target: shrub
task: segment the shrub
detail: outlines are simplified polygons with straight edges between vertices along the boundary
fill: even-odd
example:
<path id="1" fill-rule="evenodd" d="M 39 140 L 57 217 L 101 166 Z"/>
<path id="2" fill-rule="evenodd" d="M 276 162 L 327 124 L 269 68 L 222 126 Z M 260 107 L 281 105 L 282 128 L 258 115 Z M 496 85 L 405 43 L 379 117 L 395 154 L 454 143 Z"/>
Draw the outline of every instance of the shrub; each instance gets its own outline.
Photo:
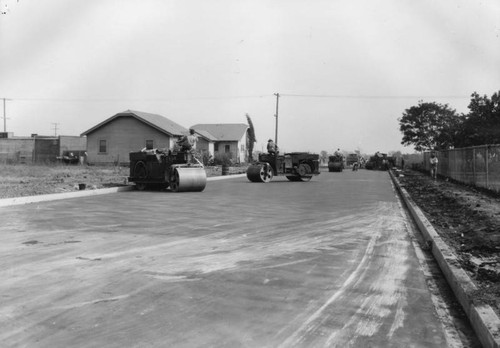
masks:
<path id="1" fill-rule="evenodd" d="M 230 154 L 224 153 L 216 153 L 214 157 L 214 164 L 216 165 L 231 166 L 233 163 Z"/>

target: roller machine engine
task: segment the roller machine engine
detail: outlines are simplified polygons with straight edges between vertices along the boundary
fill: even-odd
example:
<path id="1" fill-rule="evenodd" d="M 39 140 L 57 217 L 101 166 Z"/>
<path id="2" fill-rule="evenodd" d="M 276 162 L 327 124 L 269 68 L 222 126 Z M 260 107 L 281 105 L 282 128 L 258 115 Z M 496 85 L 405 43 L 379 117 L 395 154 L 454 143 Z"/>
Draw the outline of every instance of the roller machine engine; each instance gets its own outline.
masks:
<path id="1" fill-rule="evenodd" d="M 319 155 L 302 152 L 295 152 L 291 153 L 285 153 L 285 155 L 260 153 L 258 161 L 249 166 L 247 170 L 247 178 L 253 182 L 263 182 L 265 183 L 271 181 L 274 176 L 284 176 L 290 181 L 310 181 L 314 175 L 319 175 Z"/>
<path id="2" fill-rule="evenodd" d="M 150 187 L 170 188 L 171 191 L 178 192 L 184 192 L 188 191 L 199 192 L 203 191 L 206 185 L 206 173 L 202 164 L 195 159 L 197 163 L 191 163 L 191 158 L 194 158 L 193 154 L 188 151 L 165 151 L 155 149 L 129 153 L 130 165 L 130 175 L 128 179 L 130 182 L 134 182 L 138 190 L 143 190 Z"/>

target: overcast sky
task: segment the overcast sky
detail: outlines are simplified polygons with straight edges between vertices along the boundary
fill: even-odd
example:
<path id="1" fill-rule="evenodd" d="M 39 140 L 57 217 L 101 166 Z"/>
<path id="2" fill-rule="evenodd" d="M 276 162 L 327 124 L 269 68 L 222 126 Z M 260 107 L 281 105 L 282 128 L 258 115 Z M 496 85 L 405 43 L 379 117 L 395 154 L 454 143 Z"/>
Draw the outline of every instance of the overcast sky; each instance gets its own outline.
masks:
<path id="1" fill-rule="evenodd" d="M 17 136 L 42 135 L 78 135 L 116 113 L 129 109 L 163 115 L 187 128 L 196 123 L 246 123 L 245 113 L 249 114 L 253 122 L 260 150 L 275 133 L 276 93 L 280 93 L 278 125 L 278 143 L 284 151 L 333 152 L 337 147 L 347 151 L 360 150 L 364 153 L 414 150 L 402 147 L 398 121 L 405 109 L 418 104 L 418 100 L 446 104 L 460 112 L 468 112 L 467 106 L 474 91 L 489 96 L 500 89 L 500 1 L 496 0 L 344 0 L 177 0 L 0 0 L 0 40 L 0 98 L 6 98 L 7 130 Z"/>

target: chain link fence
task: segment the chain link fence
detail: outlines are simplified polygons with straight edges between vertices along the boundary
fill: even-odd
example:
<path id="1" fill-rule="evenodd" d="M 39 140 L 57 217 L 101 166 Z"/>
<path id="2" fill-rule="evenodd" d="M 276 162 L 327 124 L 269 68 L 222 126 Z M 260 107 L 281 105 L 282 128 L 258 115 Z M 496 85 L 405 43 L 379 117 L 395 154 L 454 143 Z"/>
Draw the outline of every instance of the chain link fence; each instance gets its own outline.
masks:
<path id="1" fill-rule="evenodd" d="M 440 151 L 435 151 L 439 161 L 438 166 L 437 173 L 442 176 L 447 177 L 462 183 L 469 184 L 484 188 L 500 193 L 500 145 L 486 145 L 472 147 L 455 149 Z M 424 152 L 424 166 L 425 170 L 430 171 L 430 152 Z"/>

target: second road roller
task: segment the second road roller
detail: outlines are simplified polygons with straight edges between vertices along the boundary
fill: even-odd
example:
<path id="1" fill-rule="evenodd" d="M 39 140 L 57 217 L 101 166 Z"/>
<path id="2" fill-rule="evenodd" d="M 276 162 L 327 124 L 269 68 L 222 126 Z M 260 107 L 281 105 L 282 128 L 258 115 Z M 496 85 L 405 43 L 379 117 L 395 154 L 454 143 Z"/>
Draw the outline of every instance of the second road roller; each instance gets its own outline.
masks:
<path id="1" fill-rule="evenodd" d="M 290 181 L 310 181 L 313 176 L 320 174 L 319 167 L 319 155 L 302 152 L 293 152 L 283 154 L 285 155 L 260 153 L 258 162 L 254 163 L 247 168 L 247 178 L 253 182 L 268 182 L 272 180 L 273 176 L 284 176 Z"/>

